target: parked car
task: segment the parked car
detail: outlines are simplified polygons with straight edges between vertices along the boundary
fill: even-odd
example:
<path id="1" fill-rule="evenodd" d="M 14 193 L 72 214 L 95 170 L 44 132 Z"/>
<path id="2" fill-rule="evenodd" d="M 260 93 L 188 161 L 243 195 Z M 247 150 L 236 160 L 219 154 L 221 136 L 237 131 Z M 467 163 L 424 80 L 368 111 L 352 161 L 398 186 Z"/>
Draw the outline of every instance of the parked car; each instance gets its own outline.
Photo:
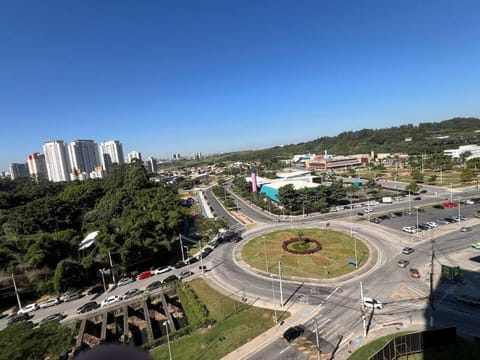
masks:
<path id="1" fill-rule="evenodd" d="M 49 322 L 56 321 L 60 321 L 66 317 L 67 316 L 62 313 L 55 313 L 46 317 L 39 321 L 38 326 L 41 326 Z"/>
<path id="2" fill-rule="evenodd" d="M 415 234 L 417 231 L 416 227 L 412 226 L 406 226 L 402 228 L 402 231 L 409 233 Z"/>
<path id="3" fill-rule="evenodd" d="M 103 293 L 105 290 L 104 286 L 102 285 L 97 285 L 91 288 L 87 291 L 87 295 L 94 295 Z"/>
<path id="4" fill-rule="evenodd" d="M 76 311 L 77 314 L 79 314 L 91 311 L 92 310 L 99 308 L 100 306 L 97 302 L 93 301 L 89 301 L 91 302 L 88 302 L 79 307 Z"/>
<path id="5" fill-rule="evenodd" d="M 151 291 L 155 289 L 160 288 L 162 286 L 162 282 L 158 280 L 159 281 L 155 281 L 151 283 L 147 286 L 145 290 L 147 291 Z"/>
<path id="6" fill-rule="evenodd" d="M 367 213 L 373 212 L 373 209 L 369 207 L 368 207 L 364 209 L 364 212 Z"/>
<path id="7" fill-rule="evenodd" d="M 23 307 L 19 310 L 18 310 L 17 314 L 27 314 L 31 312 L 35 311 L 40 308 L 39 307 L 38 304 L 34 303 L 28 305 L 24 307 Z"/>
<path id="8" fill-rule="evenodd" d="M 473 243 L 471 246 L 471 248 L 478 250 L 480 250 L 480 242 L 476 242 L 478 243 Z"/>
<path id="9" fill-rule="evenodd" d="M 428 230 L 432 228 L 428 225 L 429 224 L 424 223 L 423 224 L 419 224 L 419 229 L 424 230 Z"/>
<path id="10" fill-rule="evenodd" d="M 402 268 L 406 268 L 409 264 L 409 261 L 407 260 L 402 260 L 404 259 L 400 260 L 399 260 L 397 264 L 398 266 Z"/>
<path id="11" fill-rule="evenodd" d="M 150 271 L 145 271 L 137 275 L 136 280 L 142 280 L 148 278 L 152 276 L 152 272 Z"/>
<path id="12" fill-rule="evenodd" d="M 411 268 L 410 267 L 409 272 L 410 276 L 413 278 L 420 278 L 420 274 L 418 270 L 419 269 Z"/>
<path id="13" fill-rule="evenodd" d="M 436 223 L 443 224 L 450 224 L 450 222 L 451 221 L 447 220 L 447 218 L 442 218 L 435 220 L 438 222 Z"/>
<path id="14" fill-rule="evenodd" d="M 414 249 L 409 247 L 406 247 L 402 249 L 402 253 L 406 255 L 408 255 L 414 252 Z"/>
<path id="15" fill-rule="evenodd" d="M 65 302 L 74 301 L 72 300 L 79 299 L 81 296 L 79 292 L 72 291 L 68 291 L 60 295 L 59 300 Z"/>
<path id="16" fill-rule="evenodd" d="M 163 284 L 164 284 L 178 280 L 178 277 L 175 275 L 173 274 L 169 276 L 163 280 Z"/>
<path id="17" fill-rule="evenodd" d="M 472 228 L 470 227 L 463 227 L 459 230 L 462 232 L 468 232 L 472 231 Z"/>
<path id="18" fill-rule="evenodd" d="M 431 227 L 431 228 L 435 228 L 439 226 L 438 225 L 437 223 L 432 221 L 433 222 L 427 222 L 425 223 Z"/>
<path id="19" fill-rule="evenodd" d="M 474 201 L 470 199 L 468 200 L 466 200 L 465 203 L 467 205 L 471 205 L 475 204 L 475 201 Z"/>
<path id="20" fill-rule="evenodd" d="M 25 312 L 26 313 L 19 313 L 15 314 L 7 320 L 7 325 L 10 325 L 18 322 L 27 321 L 29 320 L 31 316 L 29 313 Z"/>
<path id="21" fill-rule="evenodd" d="M 100 306 L 103 307 L 108 306 L 110 305 L 118 302 L 121 301 L 120 297 L 116 295 L 114 295 L 106 298 L 102 301 Z"/>
<path id="22" fill-rule="evenodd" d="M 122 297 L 122 300 L 125 300 L 133 297 L 138 295 L 142 293 L 142 291 L 136 288 L 132 289 L 131 289 L 124 293 Z"/>
<path id="23" fill-rule="evenodd" d="M 290 342 L 295 339 L 302 335 L 304 332 L 304 328 L 300 326 L 294 326 L 289 328 L 284 332 L 283 337 L 286 341 Z"/>
<path id="24" fill-rule="evenodd" d="M 153 273 L 154 275 L 158 275 L 172 270 L 172 267 L 170 266 L 162 266 L 164 267 L 160 267 L 154 270 Z"/>
<path id="25" fill-rule="evenodd" d="M 60 302 L 58 298 L 54 297 L 55 298 L 51 298 L 46 301 L 41 303 L 39 306 L 41 308 L 47 308 L 53 306 L 58 305 Z"/>
<path id="26" fill-rule="evenodd" d="M 417 197 L 413 197 L 413 200 L 418 201 L 416 200 L 421 200 L 421 197 L 419 196 L 415 196 Z"/>
<path id="27" fill-rule="evenodd" d="M 126 277 L 122 278 L 118 281 L 117 286 L 120 286 L 118 287 L 134 282 L 135 280 L 135 279 L 131 277 Z"/>
<path id="28" fill-rule="evenodd" d="M 179 274 L 179 278 L 182 279 L 192 276 L 194 273 L 191 271 L 184 271 Z"/>
<path id="29" fill-rule="evenodd" d="M 364 297 L 363 302 L 364 306 L 368 308 L 379 309 L 383 309 L 383 304 L 379 301 L 375 299 L 367 297 Z"/>
<path id="30" fill-rule="evenodd" d="M 438 204 L 437 205 L 433 205 L 433 208 L 440 209 L 444 209 L 444 205 Z"/>

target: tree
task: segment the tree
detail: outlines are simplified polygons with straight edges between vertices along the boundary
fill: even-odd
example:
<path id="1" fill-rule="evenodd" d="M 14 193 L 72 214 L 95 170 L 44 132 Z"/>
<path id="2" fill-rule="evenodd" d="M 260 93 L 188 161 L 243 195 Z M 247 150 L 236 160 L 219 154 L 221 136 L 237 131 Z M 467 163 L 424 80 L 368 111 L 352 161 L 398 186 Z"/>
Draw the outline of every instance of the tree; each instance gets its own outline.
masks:
<path id="1" fill-rule="evenodd" d="M 460 177 L 462 182 L 468 182 L 472 181 L 475 176 L 474 172 L 473 170 L 469 168 L 464 168 L 460 175 Z"/>
<path id="2" fill-rule="evenodd" d="M 418 185 L 415 181 L 411 181 L 405 188 L 407 191 L 415 193 L 416 192 L 419 190 L 419 186 Z"/>
<path id="3" fill-rule="evenodd" d="M 278 189 L 278 197 L 283 207 L 291 209 L 292 211 L 296 211 L 297 210 L 298 202 L 299 197 L 297 192 L 292 184 L 286 184 L 288 185 L 283 186 Z"/>
<path id="4" fill-rule="evenodd" d="M 460 152 L 460 156 L 459 154 L 462 163 L 463 163 L 465 169 L 467 166 L 467 158 L 468 158 L 473 155 L 471 151 L 465 151 L 461 153 Z"/>
<path id="5" fill-rule="evenodd" d="M 411 175 L 414 180 L 418 183 L 423 183 L 424 179 L 424 175 L 417 169 L 414 169 Z"/>
<path id="6" fill-rule="evenodd" d="M 69 259 L 64 259 L 59 262 L 55 270 L 53 282 L 54 287 L 56 292 L 60 292 L 64 291 L 68 289 L 79 289 L 83 287 L 85 283 L 84 270 L 81 264 L 73 260 Z"/>

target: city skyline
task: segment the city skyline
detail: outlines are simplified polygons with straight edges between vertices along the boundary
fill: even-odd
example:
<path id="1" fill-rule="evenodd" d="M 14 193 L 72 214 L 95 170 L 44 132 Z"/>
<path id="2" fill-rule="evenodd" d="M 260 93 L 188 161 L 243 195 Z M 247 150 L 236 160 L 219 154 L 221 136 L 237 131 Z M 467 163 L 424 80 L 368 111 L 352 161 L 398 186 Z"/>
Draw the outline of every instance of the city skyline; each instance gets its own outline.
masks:
<path id="1" fill-rule="evenodd" d="M 139 150 L 144 157 L 169 158 L 174 153 L 185 155 L 199 152 L 207 154 L 253 149 L 307 141 L 323 136 L 334 136 L 344 131 L 441 121 L 457 116 L 480 117 L 478 108 L 480 49 L 475 45 L 480 29 L 476 19 L 480 5 L 472 1 L 438 1 L 386 3 L 375 0 L 358 2 L 284 1 L 232 2 L 226 1 L 144 2 L 140 5 L 125 1 L 67 3 L 52 1 L 22 1 L 0 4 L 0 31 L 4 56 L 0 58 L 0 116 L 3 136 L 0 142 L 0 171 L 6 171 L 10 163 L 25 163 L 29 154 L 42 151 L 42 144 L 50 139 L 118 139 L 124 146 L 124 154 Z"/>

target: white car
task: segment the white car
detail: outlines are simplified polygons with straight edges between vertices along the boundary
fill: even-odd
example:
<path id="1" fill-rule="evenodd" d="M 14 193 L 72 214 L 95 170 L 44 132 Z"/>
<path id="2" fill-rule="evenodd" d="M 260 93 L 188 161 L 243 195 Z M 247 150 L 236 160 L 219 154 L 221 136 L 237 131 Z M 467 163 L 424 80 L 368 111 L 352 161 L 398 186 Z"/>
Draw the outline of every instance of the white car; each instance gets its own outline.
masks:
<path id="1" fill-rule="evenodd" d="M 366 209 L 365 207 L 364 212 L 369 213 L 373 211 L 373 209 L 369 207 L 367 208 Z"/>
<path id="2" fill-rule="evenodd" d="M 110 296 L 104 299 L 101 303 L 101 307 L 103 307 L 119 302 L 121 300 L 119 296 L 113 295 L 115 296 Z"/>
<path id="3" fill-rule="evenodd" d="M 57 299 L 59 298 L 51 298 L 46 301 L 41 303 L 39 306 L 41 308 L 46 308 L 57 305 L 61 302 Z"/>
<path id="4" fill-rule="evenodd" d="M 435 222 L 426 222 L 427 225 L 431 227 L 429 228 L 434 228 L 438 227 L 438 224 Z"/>
<path id="5" fill-rule="evenodd" d="M 17 314 L 24 314 L 35 311 L 39 308 L 38 304 L 34 303 L 21 308 L 22 309 L 18 310 Z"/>
<path id="6" fill-rule="evenodd" d="M 131 277 L 125 277 L 123 278 L 122 278 L 118 281 L 117 286 L 121 286 L 131 283 L 135 281 L 135 279 Z"/>
<path id="7" fill-rule="evenodd" d="M 406 226 L 402 228 L 402 231 L 409 233 L 414 234 L 418 231 L 417 230 L 415 227 L 411 226 Z"/>
<path id="8" fill-rule="evenodd" d="M 369 308 L 378 309 L 383 309 L 383 304 L 379 301 L 375 299 L 367 297 L 364 297 L 363 299 L 363 303 L 365 307 Z"/>
<path id="9" fill-rule="evenodd" d="M 164 273 L 165 273 L 172 270 L 172 267 L 170 266 L 163 266 L 165 267 L 160 267 L 156 269 L 153 271 L 153 275 L 158 275 Z"/>
<path id="10" fill-rule="evenodd" d="M 472 205 L 476 203 L 472 200 L 466 200 L 465 204 L 470 205 Z"/>

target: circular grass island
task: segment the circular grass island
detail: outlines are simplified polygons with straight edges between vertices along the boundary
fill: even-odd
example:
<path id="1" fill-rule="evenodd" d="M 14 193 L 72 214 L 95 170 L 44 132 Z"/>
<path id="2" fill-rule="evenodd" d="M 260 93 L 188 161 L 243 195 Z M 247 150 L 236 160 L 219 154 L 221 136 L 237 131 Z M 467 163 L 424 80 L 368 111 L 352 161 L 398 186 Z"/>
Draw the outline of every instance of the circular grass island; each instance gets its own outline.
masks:
<path id="1" fill-rule="evenodd" d="M 282 262 L 282 274 L 288 276 L 322 279 L 341 276 L 356 270 L 355 265 L 349 264 L 348 259 L 355 259 L 355 245 L 357 251 L 358 269 L 367 262 L 369 254 L 368 247 L 360 239 L 352 237 L 348 234 L 328 229 L 294 229 L 277 231 L 260 236 L 249 241 L 243 246 L 241 255 L 244 261 L 252 267 L 262 271 L 267 271 L 271 273 L 278 273 L 278 261 Z"/>

